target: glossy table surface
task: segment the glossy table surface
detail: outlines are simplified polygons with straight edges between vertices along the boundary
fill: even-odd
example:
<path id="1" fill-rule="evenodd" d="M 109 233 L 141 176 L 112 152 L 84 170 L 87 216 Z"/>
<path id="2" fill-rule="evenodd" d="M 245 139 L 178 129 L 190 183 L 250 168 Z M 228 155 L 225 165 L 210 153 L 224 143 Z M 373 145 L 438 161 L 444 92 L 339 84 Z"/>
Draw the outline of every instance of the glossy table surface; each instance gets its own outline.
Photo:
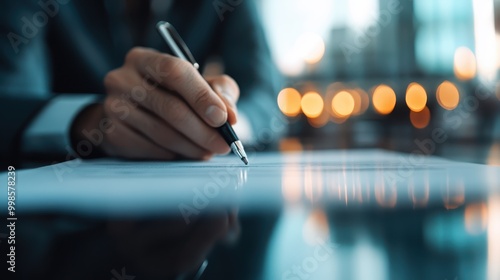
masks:
<path id="1" fill-rule="evenodd" d="M 233 156 L 217 157 L 207 162 L 135 162 L 103 159 L 86 161 L 76 160 L 35 169 L 17 171 L 19 203 L 24 205 L 18 210 L 24 213 L 52 210 L 62 210 L 88 215 L 100 214 L 134 216 L 147 215 L 167 211 L 176 212 L 182 206 L 204 209 L 213 206 L 235 206 L 252 211 L 256 208 L 281 209 L 286 206 L 298 204 L 309 207 L 322 206 L 333 208 L 350 206 L 354 207 L 411 208 L 440 204 L 449 207 L 485 197 L 498 192 L 499 172 L 497 167 L 451 161 L 436 157 L 392 152 L 381 150 L 356 150 L 344 151 L 326 150 L 282 153 L 255 153 L 249 155 L 250 165 L 245 167 Z"/>
<path id="2" fill-rule="evenodd" d="M 178 271 L 196 269 L 206 257 L 209 264 L 200 279 L 500 279 L 500 167 L 463 163 L 415 154 L 403 154 L 377 150 L 329 151 L 289 153 L 263 153 L 250 155 L 251 166 L 243 167 L 231 156 L 200 163 L 183 162 L 173 163 L 149 162 L 145 163 L 98 160 L 18 171 L 18 212 L 24 223 L 18 228 L 20 242 L 37 244 L 40 259 L 51 254 L 52 260 L 37 264 L 36 257 L 20 257 L 26 266 L 44 276 L 55 275 L 63 279 L 69 275 L 78 280 L 90 275 L 96 279 L 117 279 L 116 272 L 149 279 L 193 279 L 187 274 L 179 275 Z M 74 270 L 63 269 L 55 263 L 76 257 L 77 260 L 65 262 Z M 219 228 L 228 235 L 223 238 L 210 238 Z M 197 252 L 197 248 L 204 248 L 197 256 L 185 257 L 186 252 Z M 89 270 L 88 274 L 70 272 L 83 267 Z M 33 276 L 26 271 L 24 277 Z"/>

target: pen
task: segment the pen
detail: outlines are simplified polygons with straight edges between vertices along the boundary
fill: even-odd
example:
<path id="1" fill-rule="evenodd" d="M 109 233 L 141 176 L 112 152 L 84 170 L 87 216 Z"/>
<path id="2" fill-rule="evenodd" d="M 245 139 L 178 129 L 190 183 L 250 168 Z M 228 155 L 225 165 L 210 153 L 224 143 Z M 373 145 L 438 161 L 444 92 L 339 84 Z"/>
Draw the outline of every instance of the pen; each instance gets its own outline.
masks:
<path id="1" fill-rule="evenodd" d="M 192 54 L 185 43 L 172 25 L 167 22 L 161 21 L 157 23 L 157 29 L 168 45 L 176 56 L 180 58 L 189 61 L 199 72 L 199 64 L 195 60 Z M 232 127 L 227 121 L 226 123 L 217 129 L 226 142 L 231 148 L 234 153 L 248 166 L 248 161 L 246 153 L 242 144 Z"/>

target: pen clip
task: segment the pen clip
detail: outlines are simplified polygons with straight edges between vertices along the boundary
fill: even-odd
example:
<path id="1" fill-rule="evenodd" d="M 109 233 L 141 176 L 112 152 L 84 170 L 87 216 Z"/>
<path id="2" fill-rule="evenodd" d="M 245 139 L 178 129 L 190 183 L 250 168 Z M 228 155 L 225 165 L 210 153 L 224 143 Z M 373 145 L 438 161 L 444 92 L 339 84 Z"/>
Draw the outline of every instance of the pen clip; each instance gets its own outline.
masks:
<path id="1" fill-rule="evenodd" d="M 196 69 L 199 69 L 199 64 L 195 60 L 192 54 L 187 46 L 174 27 L 168 22 L 161 21 L 156 24 L 157 29 L 162 37 L 164 38 L 168 45 L 177 57 L 188 61 L 193 64 Z"/>

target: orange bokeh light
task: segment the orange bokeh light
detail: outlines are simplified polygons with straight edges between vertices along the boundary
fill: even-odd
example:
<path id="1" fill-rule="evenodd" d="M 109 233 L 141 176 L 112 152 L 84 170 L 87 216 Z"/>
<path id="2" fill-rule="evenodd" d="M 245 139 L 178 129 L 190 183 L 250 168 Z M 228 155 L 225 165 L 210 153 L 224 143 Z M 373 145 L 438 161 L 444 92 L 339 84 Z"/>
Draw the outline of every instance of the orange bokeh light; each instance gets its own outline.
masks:
<path id="1" fill-rule="evenodd" d="M 447 110 L 451 110 L 455 109 L 458 105 L 460 100 L 460 95 L 458 90 L 456 86 L 452 83 L 448 81 L 444 81 L 438 88 L 437 90 L 436 97 L 438 102 L 440 106 Z"/>
<path id="2" fill-rule="evenodd" d="M 411 83 L 408 87 L 406 93 L 406 103 L 410 110 L 415 111 L 413 112 L 418 112 L 422 111 L 425 107 L 427 103 L 427 94 L 425 90 L 420 84 L 416 83 Z"/>
<path id="3" fill-rule="evenodd" d="M 373 92 L 372 102 L 375 109 L 379 114 L 385 115 L 389 114 L 394 110 L 396 103 L 396 95 L 393 89 L 389 86 L 383 84 L 376 87 Z"/>
<path id="4" fill-rule="evenodd" d="M 277 98 L 278 105 L 283 114 L 287 116 L 292 117 L 296 116 L 300 113 L 301 107 L 301 96 L 299 92 L 295 89 L 291 88 L 284 88 L 279 94 Z"/>
<path id="5" fill-rule="evenodd" d="M 304 114 L 309 118 L 316 118 L 321 115 L 323 111 L 324 103 L 322 97 L 316 92 L 307 92 L 302 98 L 301 103 L 301 107 Z"/>
<path id="6" fill-rule="evenodd" d="M 345 91 L 341 91 L 338 93 L 333 97 L 331 107 L 332 105 L 332 110 L 337 116 L 341 117 L 345 117 L 349 116 L 353 113 L 355 106 L 355 101 L 353 97 L 350 92 Z"/>

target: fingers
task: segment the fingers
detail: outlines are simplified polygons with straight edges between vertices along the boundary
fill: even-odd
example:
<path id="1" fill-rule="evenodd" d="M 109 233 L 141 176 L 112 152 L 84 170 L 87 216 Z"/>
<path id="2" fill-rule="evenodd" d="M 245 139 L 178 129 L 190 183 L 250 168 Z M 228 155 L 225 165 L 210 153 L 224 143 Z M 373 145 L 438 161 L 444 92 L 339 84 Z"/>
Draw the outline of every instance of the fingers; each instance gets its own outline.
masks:
<path id="1" fill-rule="evenodd" d="M 228 113 L 224 103 L 193 66 L 188 62 L 166 54 L 162 54 L 155 50 L 142 48 L 134 48 L 127 56 L 126 63 L 134 66 L 142 76 L 159 84 L 163 87 L 171 90 L 179 94 L 196 113 L 200 118 L 212 127 L 220 127 L 227 121 Z"/>
<path id="2" fill-rule="evenodd" d="M 150 90 L 144 89 L 146 93 L 142 96 L 122 95 L 131 90 L 129 84 L 135 85 L 141 83 L 141 77 L 132 75 L 127 71 L 122 69 L 110 72 L 107 76 L 108 97 L 105 102 L 106 114 L 111 115 L 139 131 L 159 146 L 188 158 L 199 159 L 208 159 L 212 153 L 219 154 L 229 153 L 230 149 L 218 132 L 198 117 L 187 104 L 176 95 L 165 91 L 158 87 L 151 87 Z M 149 112 L 136 108 L 138 105 Z"/>
<path id="3" fill-rule="evenodd" d="M 144 107 L 153 113 L 164 121 L 175 130 L 179 132 L 194 143 L 204 149 L 213 153 L 220 154 L 228 153 L 230 149 L 224 140 L 216 130 L 208 125 L 197 115 L 191 110 L 185 102 L 175 95 L 159 89 L 155 89 L 147 93 L 146 101 L 139 103 Z"/>
<path id="4" fill-rule="evenodd" d="M 211 152 L 203 149 L 199 146 L 195 144 L 170 126 L 163 120 L 145 111 L 139 107 L 134 108 L 131 106 L 132 108 L 129 116 L 124 121 L 131 126 L 138 129 L 143 135 L 147 135 L 149 139 L 159 146 L 174 153 L 178 154 L 184 157 L 194 159 L 207 159 L 211 156 Z"/>
<path id="5" fill-rule="evenodd" d="M 226 106 L 228 113 L 228 120 L 230 124 L 234 125 L 237 121 L 237 109 L 236 104 L 239 98 L 240 93 L 239 88 L 236 82 L 230 77 L 226 75 L 211 77 L 206 77 L 207 81 L 212 88 L 224 102 Z"/>
<path id="6" fill-rule="evenodd" d="M 159 158 L 179 156 L 195 159 L 207 159 L 213 154 L 224 154 L 230 152 L 229 147 L 214 127 L 219 127 L 227 121 L 233 124 L 237 122 L 237 114 L 236 103 L 239 97 L 239 88 L 235 81 L 227 76 L 210 77 L 208 83 L 191 64 L 180 59 L 145 48 L 135 48 L 127 54 L 125 65 L 107 74 L 105 81 L 108 96 L 104 105 L 107 114 L 113 117 L 119 125 L 121 139 L 112 135 L 111 139 L 116 146 L 111 145 L 113 155 L 136 158 Z M 153 152 L 157 150 L 162 150 L 161 154 Z M 133 143 L 126 148 L 126 142 Z M 151 152 L 154 156 L 150 157 Z"/>

